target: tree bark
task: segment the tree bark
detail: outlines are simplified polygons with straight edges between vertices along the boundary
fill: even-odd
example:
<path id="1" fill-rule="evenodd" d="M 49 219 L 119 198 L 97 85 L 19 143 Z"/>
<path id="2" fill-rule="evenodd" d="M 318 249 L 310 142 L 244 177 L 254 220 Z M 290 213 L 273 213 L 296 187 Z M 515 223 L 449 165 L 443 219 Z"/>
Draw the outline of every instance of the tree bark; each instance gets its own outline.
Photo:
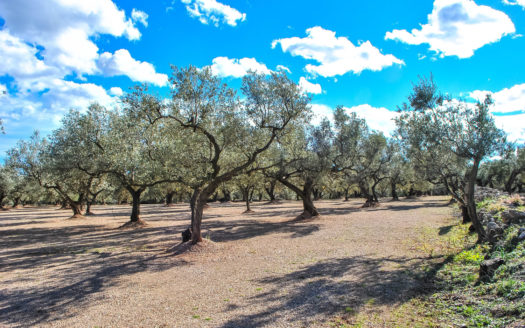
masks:
<path id="1" fill-rule="evenodd" d="M 275 192 L 276 180 L 271 180 L 270 183 L 269 187 L 266 187 L 265 185 L 265 190 L 269 197 L 270 201 L 270 203 L 272 203 L 276 201 Z"/>
<path id="2" fill-rule="evenodd" d="M 517 170 L 513 170 L 510 175 L 506 182 L 504 187 L 506 192 L 510 195 L 512 192 L 514 188 L 512 186 L 515 180 L 519 173 L 519 171 Z"/>
<path id="3" fill-rule="evenodd" d="M 460 207 L 462 214 L 462 224 L 465 224 L 472 221 L 470 216 L 469 215 L 467 206 L 464 205 L 460 205 Z"/>
<path id="4" fill-rule="evenodd" d="M 141 195 L 144 190 L 144 188 L 140 188 L 136 190 L 130 187 L 126 189 L 130 192 L 130 193 L 132 197 L 132 210 L 130 218 L 130 223 L 135 223 L 140 221 L 140 201 Z"/>
<path id="5" fill-rule="evenodd" d="M 82 205 L 81 201 L 75 201 L 69 200 L 68 202 L 70 207 L 73 212 L 73 214 L 72 218 L 82 217 Z"/>
<path id="6" fill-rule="evenodd" d="M 349 189 L 348 187 L 344 189 L 344 201 L 349 201 Z"/>
<path id="7" fill-rule="evenodd" d="M 173 202 L 173 198 L 175 194 L 175 191 L 169 191 L 171 192 L 167 192 L 165 196 L 165 206 L 167 207 L 171 206 Z"/>
<path id="8" fill-rule="evenodd" d="M 398 193 L 397 195 L 396 183 L 392 181 L 391 184 L 391 188 L 392 200 L 397 201 L 399 200 Z"/>
<path id="9" fill-rule="evenodd" d="M 475 157 L 472 168 L 470 172 L 469 177 L 467 184 L 467 189 L 465 195 L 466 199 L 466 203 L 468 214 L 476 231 L 478 235 L 478 244 L 486 240 L 486 233 L 484 228 L 481 222 L 479 221 L 476 210 L 476 205 L 474 196 L 477 174 L 480 162 L 481 161 Z"/>
<path id="10" fill-rule="evenodd" d="M 191 243 L 194 244 L 202 242 L 202 238 L 201 225 L 203 216 L 203 212 L 204 208 L 207 203 L 207 201 L 209 194 L 203 191 L 199 191 L 198 189 L 195 189 L 193 197 L 195 200 L 194 210 L 193 210 L 191 226 L 192 226 L 192 236 Z"/>

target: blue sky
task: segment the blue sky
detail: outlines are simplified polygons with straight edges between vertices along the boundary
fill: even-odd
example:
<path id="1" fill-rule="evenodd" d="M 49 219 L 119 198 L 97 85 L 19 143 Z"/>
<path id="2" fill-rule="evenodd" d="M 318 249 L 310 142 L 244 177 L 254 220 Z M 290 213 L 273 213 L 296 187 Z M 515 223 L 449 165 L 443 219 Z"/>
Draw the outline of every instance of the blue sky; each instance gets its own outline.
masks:
<path id="1" fill-rule="evenodd" d="M 160 95 L 168 95 L 167 81 L 171 64 L 179 66 L 194 65 L 198 67 L 211 66 L 214 72 L 236 86 L 249 68 L 264 73 L 284 69 L 312 96 L 313 109 L 318 118 L 329 114 L 335 106 L 341 105 L 367 119 L 370 127 L 391 134 L 396 107 L 404 101 L 418 75 L 433 75 L 441 90 L 470 101 L 481 98 L 489 91 L 497 102 L 493 109 L 497 124 L 505 129 L 512 140 L 525 141 L 525 67 L 524 63 L 525 37 L 525 0 L 356 1 L 196 0 L 160 0 L 154 1 L 124 0 L 1 0 L 0 5 L 0 117 L 4 122 L 6 134 L 0 136 L 0 157 L 21 138 L 27 138 L 36 128 L 46 134 L 57 127 L 63 114 L 71 108 L 84 109 L 94 100 L 113 107 L 120 96 L 136 83 L 150 83 Z"/>

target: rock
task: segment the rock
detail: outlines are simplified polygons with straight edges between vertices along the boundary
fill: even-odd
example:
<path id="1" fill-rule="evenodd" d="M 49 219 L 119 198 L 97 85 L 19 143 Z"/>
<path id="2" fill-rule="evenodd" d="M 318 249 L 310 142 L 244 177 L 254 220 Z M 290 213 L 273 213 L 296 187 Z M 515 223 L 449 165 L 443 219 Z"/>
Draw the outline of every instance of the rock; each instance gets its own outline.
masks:
<path id="1" fill-rule="evenodd" d="M 192 232 L 191 233 L 191 228 L 187 228 L 186 230 L 182 232 L 182 242 L 187 242 L 187 241 L 191 240 Z"/>
<path id="2" fill-rule="evenodd" d="M 525 228 L 520 228 L 518 232 L 518 242 L 520 242 L 524 240 L 525 240 Z"/>
<path id="3" fill-rule="evenodd" d="M 504 223 L 509 224 L 518 224 L 525 223 L 525 212 L 514 210 L 510 209 L 512 210 L 506 210 L 501 213 L 501 218 Z"/>
<path id="4" fill-rule="evenodd" d="M 489 240 L 489 242 L 494 243 L 502 236 L 503 232 L 503 228 L 498 225 L 497 223 L 493 222 L 489 222 L 487 225 L 487 236 Z"/>
<path id="5" fill-rule="evenodd" d="M 501 265 L 505 263 L 505 261 L 501 258 L 496 258 L 494 259 L 486 260 L 481 263 L 479 273 L 479 278 L 484 281 L 489 280 L 492 278 L 495 272 Z"/>
<path id="6" fill-rule="evenodd" d="M 494 219 L 493 215 L 489 213 L 484 211 L 480 211 L 478 214 L 478 217 L 480 221 L 483 225 L 485 225 L 489 222 L 494 221 Z"/>

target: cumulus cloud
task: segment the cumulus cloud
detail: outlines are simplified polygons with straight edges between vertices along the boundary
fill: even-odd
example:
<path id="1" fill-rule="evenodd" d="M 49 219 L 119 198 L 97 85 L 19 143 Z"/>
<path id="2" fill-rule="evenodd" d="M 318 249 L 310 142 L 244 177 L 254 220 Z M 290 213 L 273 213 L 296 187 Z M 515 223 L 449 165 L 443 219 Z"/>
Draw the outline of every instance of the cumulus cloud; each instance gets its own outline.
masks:
<path id="1" fill-rule="evenodd" d="M 157 74 L 151 64 L 133 59 L 127 50 L 101 56 L 99 49 L 95 42 L 100 35 L 110 35 L 116 37 L 124 37 L 131 41 L 140 40 L 141 34 L 135 24 L 147 24 L 147 14 L 134 9 L 129 17 L 110 0 L 55 0 L 43 1 L 21 0 L 1 0 L 0 5 L 0 16 L 5 21 L 0 31 L 0 76 L 7 76 L 9 83 L 5 86 L 7 91 L 0 99 L 0 116 L 4 120 L 6 129 L 12 131 L 31 130 L 37 126 L 48 131 L 56 126 L 63 114 L 71 108 L 84 109 L 93 101 L 109 106 L 115 103 L 118 90 L 113 88 L 111 95 L 101 86 L 91 83 L 80 83 L 86 75 L 99 75 L 103 73 L 109 75 L 128 75 L 132 80 L 156 83 L 163 86 L 168 78 L 163 74 Z"/>
<path id="2" fill-rule="evenodd" d="M 143 26 L 147 27 L 148 25 L 147 18 L 148 20 L 148 14 L 142 11 L 141 11 L 134 8 L 133 7 L 131 15 L 132 21 L 136 23 L 138 22 L 142 24 Z"/>
<path id="3" fill-rule="evenodd" d="M 323 119 L 327 119 L 331 121 L 333 121 L 333 114 L 334 112 L 332 108 L 326 105 L 320 104 L 311 104 L 312 116 L 310 123 L 314 125 L 319 125 Z"/>
<path id="4" fill-rule="evenodd" d="M 33 130 L 36 124 L 47 132 L 58 125 L 61 117 L 65 113 L 70 109 L 84 110 L 93 102 L 97 102 L 104 106 L 109 107 L 115 106 L 117 102 L 117 98 L 109 95 L 103 87 L 90 83 L 78 83 L 71 81 L 65 81 L 59 78 L 42 81 L 40 88 L 44 91 L 37 97 L 33 92 L 23 91 L 8 93 L 4 96 L 0 98 L 0 117 L 5 118 L 7 131 L 24 129 Z"/>
<path id="5" fill-rule="evenodd" d="M 59 69 L 49 66 L 36 56 L 39 51 L 36 47 L 29 45 L 21 39 L 12 35 L 6 30 L 0 30 L 0 61 L 3 65 L 0 65 L 0 75 L 8 75 L 12 77 L 16 80 L 35 79 L 51 75 L 56 75 Z M 28 87 L 24 85 L 23 88 Z"/>
<path id="6" fill-rule="evenodd" d="M 227 57 L 217 57 L 213 59 L 211 67 L 213 74 L 222 77 L 227 77 L 229 76 L 238 78 L 246 75 L 248 71 L 252 71 L 263 74 L 270 74 L 271 70 L 268 69 L 266 65 L 258 62 L 253 58 L 231 59 Z"/>
<path id="7" fill-rule="evenodd" d="M 130 40 L 138 40 L 141 34 L 131 19 L 126 18 L 124 11 L 119 9 L 111 0 L 73 1 L 54 0 L 46 1 L 18 0 L 5 0 L 0 3 L 0 15 L 5 21 L 4 29 L 13 36 L 31 44 L 42 46 L 41 55 L 47 64 L 53 66 L 61 68 L 67 75 L 70 71 L 80 74 L 95 74 L 96 67 L 95 63 L 98 56 L 98 48 L 91 38 L 101 34 L 107 34 L 117 37 L 124 36 Z"/>
<path id="8" fill-rule="evenodd" d="M 368 104 L 364 104 L 348 108 L 346 106 L 344 110 L 348 113 L 354 112 L 357 116 L 365 119 L 369 127 L 373 130 L 380 131 L 386 136 L 391 136 L 395 128 L 395 124 L 394 119 L 400 115 L 397 112 L 388 110 L 387 108 L 381 107 L 377 108 L 372 106 Z"/>
<path id="9" fill-rule="evenodd" d="M 277 65 L 276 69 L 279 71 L 287 72 L 287 73 L 291 74 L 291 70 L 287 67 L 283 65 Z"/>
<path id="10" fill-rule="evenodd" d="M 112 95 L 117 96 L 122 96 L 123 94 L 123 90 L 119 87 L 113 87 L 109 89 L 109 93 Z"/>
<path id="11" fill-rule="evenodd" d="M 487 44 L 497 42 L 504 36 L 515 32 L 514 24 L 506 14 L 487 6 L 477 4 L 471 0 L 435 0 L 433 10 L 428 16 L 428 22 L 419 29 L 414 29 L 410 32 L 406 30 L 395 30 L 386 33 L 385 39 L 397 40 L 412 45 L 428 44 L 431 50 L 442 56 L 456 56 L 460 58 L 470 58 L 476 50 Z"/>
<path id="12" fill-rule="evenodd" d="M 155 69 L 152 64 L 145 62 L 138 61 L 132 58 L 128 50 L 124 49 L 120 49 L 113 54 L 106 52 L 100 55 L 98 62 L 98 66 L 104 75 L 108 76 L 125 75 L 134 81 L 147 82 L 162 86 L 166 85 L 168 81 L 168 76 L 165 74 L 156 73 Z"/>
<path id="13" fill-rule="evenodd" d="M 305 78 L 301 77 L 299 81 L 299 86 L 304 93 L 317 94 L 321 94 L 322 92 L 322 88 L 320 84 L 315 84 L 309 81 Z"/>
<path id="14" fill-rule="evenodd" d="M 231 26 L 236 26 L 239 20 L 241 22 L 246 19 L 246 14 L 241 12 L 236 9 L 215 0 L 181 0 L 184 4 L 190 16 L 197 18 L 202 24 L 212 24 L 219 27 L 219 23 L 222 22 Z"/>
<path id="15" fill-rule="evenodd" d="M 396 64 L 404 65 L 403 61 L 391 55 L 384 55 L 368 41 L 364 42 L 357 46 L 344 37 L 337 37 L 335 32 L 316 26 L 306 30 L 307 37 L 303 38 L 295 37 L 279 39 L 272 42 L 272 48 L 280 45 L 283 52 L 288 52 L 293 56 L 300 56 L 308 60 L 313 60 L 319 63 L 319 65 L 314 65 L 310 64 L 306 65 L 306 69 L 309 73 L 316 74 L 326 77 L 331 77 L 351 72 L 358 74 L 364 70 L 379 71 L 386 67 Z"/>
<path id="16" fill-rule="evenodd" d="M 364 104 L 352 107 L 344 107 L 345 112 L 349 114 L 354 113 L 359 117 L 365 119 L 368 126 L 373 130 L 383 132 L 384 136 L 390 137 L 393 133 L 395 129 L 395 124 L 394 119 L 399 116 L 399 113 L 387 109 L 383 107 L 374 107 L 368 104 Z M 311 106 L 313 114 L 312 124 L 317 125 L 325 118 L 333 121 L 333 114 L 334 110 L 328 106 L 320 104 L 312 104 Z"/>
<path id="17" fill-rule="evenodd" d="M 492 95 L 494 101 L 494 105 L 492 109 L 492 113 L 504 113 L 521 112 L 525 113 L 525 84 L 521 84 L 515 85 L 509 88 L 505 88 L 497 92 L 486 91 L 478 90 L 474 91 L 469 94 L 470 97 L 479 101 L 482 101 L 486 96 L 488 94 Z"/>
<path id="18" fill-rule="evenodd" d="M 525 143 L 525 125 L 522 123 L 525 122 L 525 113 L 514 115 L 495 115 L 494 117 L 496 125 L 507 133 L 508 139 L 509 141 L 521 143 Z"/>
<path id="19" fill-rule="evenodd" d="M 518 5 L 524 7 L 525 7 L 525 0 L 503 0 L 504 3 L 510 5 Z"/>

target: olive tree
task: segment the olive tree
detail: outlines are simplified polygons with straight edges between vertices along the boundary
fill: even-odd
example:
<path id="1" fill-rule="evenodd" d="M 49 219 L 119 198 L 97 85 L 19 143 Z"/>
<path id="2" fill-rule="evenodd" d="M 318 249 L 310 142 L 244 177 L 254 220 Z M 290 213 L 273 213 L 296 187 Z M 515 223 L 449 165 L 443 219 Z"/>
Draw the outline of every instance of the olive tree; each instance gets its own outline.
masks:
<path id="1" fill-rule="evenodd" d="M 466 213 L 472 222 L 477 233 L 479 242 L 485 241 L 486 235 L 485 230 L 477 216 L 474 192 L 480 163 L 488 157 L 502 151 L 505 145 L 505 133 L 496 127 L 493 118 L 489 113 L 490 107 L 493 103 L 489 95 L 485 100 L 474 105 L 459 101 L 448 99 L 439 92 L 432 78 L 421 80 L 415 85 L 409 97 L 409 102 L 401 106 L 402 113 L 396 120 L 398 133 L 407 149 L 412 159 L 426 165 L 426 171 L 430 168 L 435 172 L 427 172 L 431 176 L 439 176 L 449 192 L 463 207 Z"/>
<path id="2" fill-rule="evenodd" d="M 166 107 L 154 106 L 144 107 L 144 111 L 153 125 L 171 123 L 178 136 L 177 142 L 181 150 L 175 161 L 177 166 L 185 173 L 180 175 L 182 182 L 194 189 L 192 200 L 192 243 L 202 242 L 201 226 L 203 211 L 209 197 L 225 182 L 252 169 L 258 157 L 268 149 L 278 138 L 286 133 L 289 125 L 301 119 L 309 109 L 309 98 L 303 95 L 298 86 L 282 73 L 272 73 L 268 77 L 251 73 L 243 78 L 242 91 L 244 98 L 240 100 L 234 90 L 226 85 L 207 68 L 200 69 L 191 66 L 186 68 L 173 67 L 173 73 L 171 79 L 172 99 Z"/>

